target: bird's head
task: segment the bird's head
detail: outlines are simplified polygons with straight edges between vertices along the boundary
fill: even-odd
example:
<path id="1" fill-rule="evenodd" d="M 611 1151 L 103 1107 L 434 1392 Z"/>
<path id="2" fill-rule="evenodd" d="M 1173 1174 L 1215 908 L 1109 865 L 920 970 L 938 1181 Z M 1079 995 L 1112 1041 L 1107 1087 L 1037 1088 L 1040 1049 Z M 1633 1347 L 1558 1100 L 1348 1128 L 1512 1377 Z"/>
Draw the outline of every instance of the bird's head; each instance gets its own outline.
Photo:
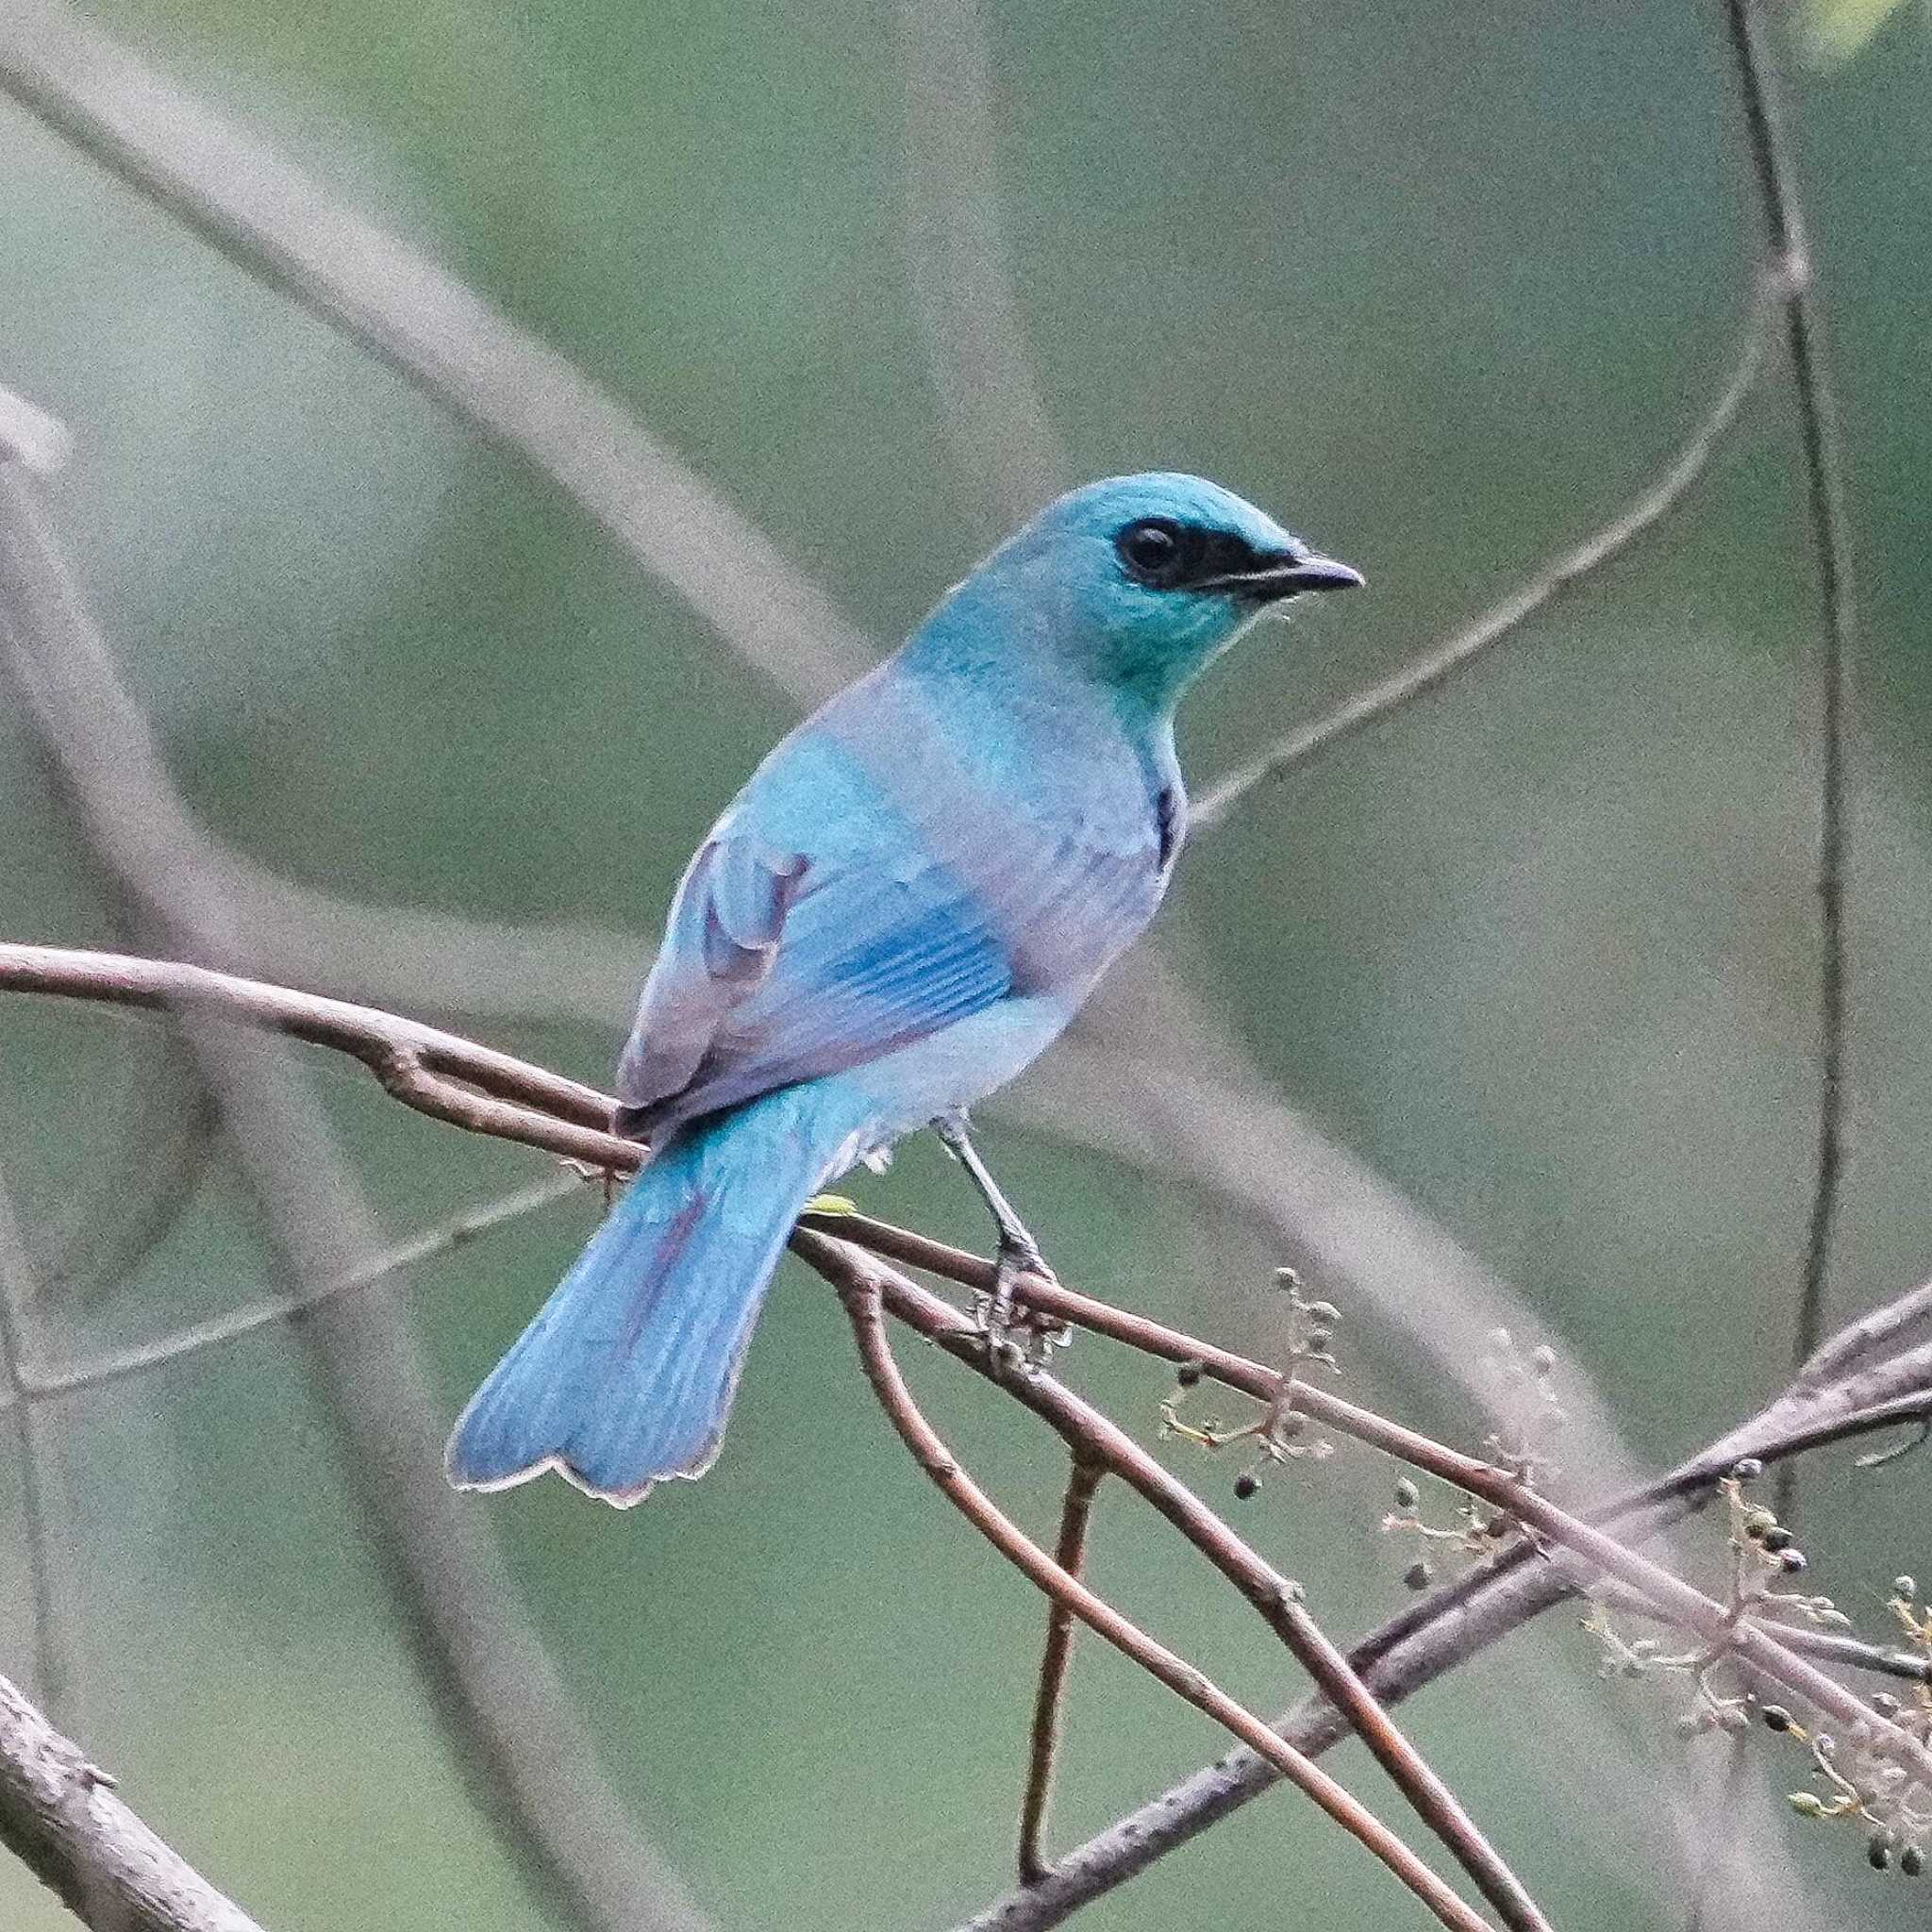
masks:
<path id="1" fill-rule="evenodd" d="M 1173 704 L 1189 683 L 1258 615 L 1309 592 L 1359 586 L 1364 579 L 1351 567 L 1324 558 L 1247 501 L 1200 476 L 1159 471 L 1106 479 L 1063 494 L 1008 540 L 964 588 L 982 588 L 996 598 L 1008 622 L 1029 633 L 1030 646 L 1069 656 L 1122 693 L 1162 710 Z"/>

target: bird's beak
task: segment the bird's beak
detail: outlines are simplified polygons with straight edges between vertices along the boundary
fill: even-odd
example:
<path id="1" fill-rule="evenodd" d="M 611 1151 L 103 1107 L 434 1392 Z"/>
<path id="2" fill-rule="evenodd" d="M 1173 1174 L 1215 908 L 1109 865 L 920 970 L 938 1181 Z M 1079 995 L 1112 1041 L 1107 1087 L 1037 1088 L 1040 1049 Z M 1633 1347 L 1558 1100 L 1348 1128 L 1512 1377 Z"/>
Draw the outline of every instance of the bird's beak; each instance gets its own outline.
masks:
<path id="1" fill-rule="evenodd" d="M 1360 573 L 1344 563 L 1311 552 L 1272 560 L 1265 566 L 1228 580 L 1226 587 L 1241 595 L 1262 601 L 1274 601 L 1312 591 L 1325 591 L 1363 587 L 1365 580 Z"/>

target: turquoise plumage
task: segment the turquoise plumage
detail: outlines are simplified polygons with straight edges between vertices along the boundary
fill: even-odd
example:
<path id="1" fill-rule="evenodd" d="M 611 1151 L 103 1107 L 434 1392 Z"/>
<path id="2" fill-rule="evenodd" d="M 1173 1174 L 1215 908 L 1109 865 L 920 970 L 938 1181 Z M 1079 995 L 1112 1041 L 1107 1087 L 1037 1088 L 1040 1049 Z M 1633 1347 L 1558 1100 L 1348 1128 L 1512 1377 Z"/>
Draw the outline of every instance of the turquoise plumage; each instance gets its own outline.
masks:
<path id="1" fill-rule="evenodd" d="M 1306 592 L 1360 583 L 1241 499 L 1195 476 L 1159 473 L 1107 480 L 1060 497 L 956 587 L 899 650 L 795 729 L 762 762 L 686 868 L 618 1071 L 619 1130 L 650 1141 L 653 1157 L 457 1424 L 446 1461 L 461 1488 L 498 1489 L 552 1467 L 611 1503 L 634 1503 L 660 1477 L 699 1475 L 715 1457 L 753 1321 L 802 1204 L 866 1154 L 935 1119 L 953 1116 L 1017 1074 L 1059 1034 L 1108 964 L 1145 928 L 1166 890 L 1186 819 L 1173 734 L 1174 708 L 1189 684 L 1262 609 Z"/>

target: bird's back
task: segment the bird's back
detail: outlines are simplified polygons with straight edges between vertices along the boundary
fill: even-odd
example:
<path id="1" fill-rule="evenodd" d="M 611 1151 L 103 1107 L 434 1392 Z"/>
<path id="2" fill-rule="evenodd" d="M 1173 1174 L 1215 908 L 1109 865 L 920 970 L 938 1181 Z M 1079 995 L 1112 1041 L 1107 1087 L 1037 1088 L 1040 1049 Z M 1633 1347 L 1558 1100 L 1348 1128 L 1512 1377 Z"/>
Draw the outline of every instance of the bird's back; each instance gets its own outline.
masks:
<path id="1" fill-rule="evenodd" d="M 1155 729 L 1138 740 L 1098 698 L 1050 679 L 1001 680 L 997 667 L 923 657 L 918 638 L 798 727 L 766 758 L 722 818 L 679 890 L 663 955 L 647 986 L 619 1083 L 636 1130 L 649 1133 L 785 1085 L 873 1059 L 1008 997 L 1045 995 L 1074 1010 L 1096 975 L 1148 923 L 1163 891 L 1182 807 L 1170 738 Z M 725 854 L 774 885 L 736 918 L 728 902 L 705 913 L 736 932 L 750 982 L 719 997 L 718 958 L 693 973 L 694 941 L 678 937 L 693 921 L 690 894 L 721 891 L 705 874 L 708 854 Z"/>

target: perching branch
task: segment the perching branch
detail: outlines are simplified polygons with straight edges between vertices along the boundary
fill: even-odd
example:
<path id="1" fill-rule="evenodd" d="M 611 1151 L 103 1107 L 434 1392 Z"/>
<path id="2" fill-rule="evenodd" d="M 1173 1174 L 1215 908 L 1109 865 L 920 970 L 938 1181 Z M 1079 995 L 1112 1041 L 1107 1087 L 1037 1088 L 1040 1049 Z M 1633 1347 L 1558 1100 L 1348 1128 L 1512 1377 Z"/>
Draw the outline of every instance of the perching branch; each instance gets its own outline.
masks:
<path id="1" fill-rule="evenodd" d="M 0 1840 L 94 1932 L 262 1932 L 257 1923 L 208 1882 L 142 1821 L 116 1793 L 113 1780 L 53 1726 L 12 1683 L 0 1676 Z"/>
<path id="2" fill-rule="evenodd" d="M 227 1020 L 288 1032 L 367 1060 L 371 1051 L 412 1027 L 394 1016 L 177 964 L 0 943 L 0 987 L 151 1008 L 175 991 Z M 1932 1400 L 1932 1344 L 1874 1362 L 1872 1346 L 1851 1351 L 1833 1342 L 1824 1354 L 1849 1357 L 1852 1366 L 1844 1381 L 1797 1388 L 1670 1478 L 1604 1511 L 1605 1522 L 1677 1503 L 1748 1454 L 1771 1460 L 1894 1423 Z M 1396 1701 L 1565 1594 L 1569 1585 L 1544 1564 L 1525 1574 L 1522 1548 L 1357 1647 L 1349 1661 L 1378 1700 Z M 1167 1361 L 1201 1360 L 1213 1377 L 1267 1402 L 1281 1386 L 1275 1372 L 1146 1319 L 1027 1277 L 1019 1284 L 1020 1300 L 1050 1318 L 1070 1320 Z M 1548 1507 L 1507 1476 L 1310 1388 L 1297 1401 L 1315 1418 L 1430 1470 L 1561 1540 L 1591 1528 L 1559 1513 L 1555 1526 L 1536 1514 Z M 1023 1917 L 997 1907 L 984 1924 L 1048 1924 L 1168 1846 L 1143 1830 L 1129 1835 L 1132 1852 L 1100 1863 L 1076 1853 L 1024 1895 L 1031 1902 Z M 991 1284 L 989 1261 L 861 1216 L 841 1216 L 823 1224 L 849 1242 L 980 1290 Z M 1572 1543 L 1597 1563 L 1616 1550 L 1613 1571 L 1671 1619 L 1709 1634 L 1724 1608 L 1608 1541 Z M 536 1093 L 550 1075 L 449 1034 L 433 1035 L 438 1058 L 522 1093 Z M 1864 1707 L 1774 1639 L 1783 1652 L 1744 1657 L 1847 1723 L 1866 1721 Z M 527 1108 L 514 1122 L 510 1136 L 570 1156 L 587 1129 Z M 1250 1794 L 1237 1782 L 1196 1813 L 1167 1800 L 1163 1807 L 1176 1826 L 1199 1827 Z M 1298 1726 L 1316 1748 L 1332 1741 L 1341 1726 L 1316 1708 Z M 576 1114 L 588 1091 L 563 1081 L 555 1089 Z M 440 1118 L 452 1116 L 407 1089 L 395 1096 Z M 1870 1317 L 1860 1327 L 1869 1337 L 1884 1326 Z M 1485 1591 L 1491 1598 L 1475 1610 L 1469 1600 Z M 1626 1559 L 1639 1565 L 1635 1577 L 1619 1568 Z"/>
<path id="3" fill-rule="evenodd" d="M 1058 1565 L 1002 1513 L 966 1474 L 916 1407 L 891 1353 L 879 1309 L 888 1287 L 881 1271 L 856 1249 L 838 1254 L 839 1244 L 802 1230 L 801 1252 L 839 1285 L 856 1334 L 865 1373 L 893 1425 L 928 1476 L 985 1538 L 1042 1591 L 1166 1687 L 1248 1743 L 1379 1858 L 1424 1903 L 1440 1921 L 1460 1932 L 1488 1932 L 1484 1922 L 1396 1837 L 1346 1791 L 1193 1667 L 1153 1640 Z"/>
<path id="4" fill-rule="evenodd" d="M 876 1292 L 892 1314 L 921 1336 L 1004 1389 L 1057 1430 L 1075 1456 L 1096 1461 L 1141 1495 L 1241 1591 L 1340 1709 L 1419 1814 L 1455 1856 L 1513 1932 L 1547 1932 L 1546 1924 L 1528 1894 L 1441 1782 L 1376 1703 L 1307 1611 L 1299 1587 L 1273 1569 L 1224 1522 L 1118 1425 L 1041 1370 L 1003 1375 L 991 1365 L 984 1338 L 967 1318 L 876 1259 L 809 1228 L 794 1237 L 794 1251 L 846 1298 Z"/>

